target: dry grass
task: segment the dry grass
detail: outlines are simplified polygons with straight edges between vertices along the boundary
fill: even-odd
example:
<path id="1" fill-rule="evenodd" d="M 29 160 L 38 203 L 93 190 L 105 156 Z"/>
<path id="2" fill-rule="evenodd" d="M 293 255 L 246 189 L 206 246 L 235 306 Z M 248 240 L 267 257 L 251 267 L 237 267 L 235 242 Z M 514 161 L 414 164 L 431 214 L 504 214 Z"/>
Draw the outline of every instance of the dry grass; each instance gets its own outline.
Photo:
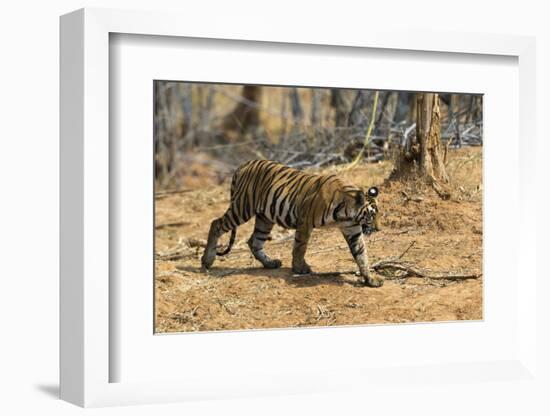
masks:
<path id="1" fill-rule="evenodd" d="M 227 182 L 220 185 L 194 181 L 200 188 L 189 192 L 166 195 L 156 201 L 156 224 L 169 224 L 156 230 L 157 254 L 167 258 L 172 254 L 175 260 L 156 260 L 156 331 L 161 332 L 195 331 L 382 323 L 440 321 L 482 319 L 482 279 L 430 284 L 424 279 L 388 280 L 382 288 L 372 289 L 358 285 L 356 276 L 349 274 L 294 277 L 290 265 L 293 232 L 276 227 L 272 233 L 273 241 L 267 243 L 266 250 L 271 256 L 282 259 L 283 267 L 277 270 L 265 270 L 254 260 L 245 243 L 252 231 L 253 220 L 240 227 L 233 251 L 224 258 L 218 258 L 209 274 L 200 272 L 200 257 L 211 220 L 225 212 L 229 198 Z M 482 273 L 482 176 L 480 148 L 466 148 L 450 152 L 448 169 L 452 177 L 454 193 L 452 200 L 442 201 L 429 189 L 417 183 L 384 183 L 393 165 L 389 162 L 361 166 L 351 171 L 341 171 L 343 176 L 360 185 L 377 185 L 381 188 L 380 202 L 383 230 L 367 238 L 370 262 L 400 254 L 415 240 L 414 244 L 403 259 L 429 270 Z M 354 262 L 338 229 L 320 229 L 314 231 L 306 258 L 316 272 L 330 272 L 354 269 Z"/>

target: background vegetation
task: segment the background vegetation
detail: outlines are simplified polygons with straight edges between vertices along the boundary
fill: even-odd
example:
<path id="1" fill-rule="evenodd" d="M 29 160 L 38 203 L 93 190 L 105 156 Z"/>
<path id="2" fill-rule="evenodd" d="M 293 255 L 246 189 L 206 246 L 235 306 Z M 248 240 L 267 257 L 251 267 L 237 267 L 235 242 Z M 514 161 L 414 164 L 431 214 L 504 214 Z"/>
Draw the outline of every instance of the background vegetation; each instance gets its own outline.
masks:
<path id="1" fill-rule="evenodd" d="M 155 327 L 158 332 L 196 331 L 432 321 L 482 319 L 483 291 L 482 266 L 482 97 L 478 95 L 202 84 L 159 82 L 155 83 L 155 161 L 156 165 L 155 226 Z M 281 269 L 264 270 L 250 253 L 247 242 L 253 227 L 253 220 L 239 227 L 232 252 L 218 259 L 208 274 L 201 270 L 200 260 L 211 221 L 224 213 L 229 203 L 229 180 L 236 166 L 252 158 L 266 158 L 318 173 L 336 173 L 348 182 L 363 186 L 379 186 L 380 231 L 365 238 L 372 270 L 387 279 L 383 287 L 373 290 L 358 283 L 354 261 L 337 227 L 314 230 L 306 256 L 315 273 L 295 276 L 290 269 L 294 232 L 275 226 L 265 247 L 270 256 L 283 260 Z"/>
<path id="2" fill-rule="evenodd" d="M 204 174 L 221 182 L 241 163 L 252 158 L 267 158 L 295 167 L 321 167 L 352 162 L 360 154 L 362 162 L 370 163 L 396 158 L 398 153 L 413 147 L 417 131 L 417 94 L 413 92 L 253 86 L 188 83 L 157 81 L 155 85 L 155 168 L 157 189 L 178 188 L 193 185 L 193 176 Z M 456 148 L 482 145 L 482 96 L 463 94 L 439 94 L 441 134 L 443 148 Z M 365 148 L 365 140 L 371 121 L 373 125 Z"/>

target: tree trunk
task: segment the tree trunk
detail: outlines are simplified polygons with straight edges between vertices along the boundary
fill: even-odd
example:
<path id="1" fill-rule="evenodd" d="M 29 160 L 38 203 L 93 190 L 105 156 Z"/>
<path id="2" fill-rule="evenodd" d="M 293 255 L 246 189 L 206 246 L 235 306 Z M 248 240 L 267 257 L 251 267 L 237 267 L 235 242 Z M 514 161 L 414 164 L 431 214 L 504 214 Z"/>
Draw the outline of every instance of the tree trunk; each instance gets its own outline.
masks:
<path id="1" fill-rule="evenodd" d="M 418 93 L 416 96 L 416 137 L 412 140 L 410 144 L 403 149 L 392 177 L 395 178 L 418 176 L 422 179 L 426 180 L 443 199 L 448 199 L 450 196 L 450 191 L 448 186 L 449 180 L 444 163 L 444 156 L 441 141 L 439 98 L 437 94 L 429 93 Z"/>
<path id="2" fill-rule="evenodd" d="M 409 111 L 407 117 L 407 124 L 409 125 L 413 124 L 416 120 L 417 110 L 417 98 L 418 94 L 410 93 L 409 96 Z"/>
<path id="3" fill-rule="evenodd" d="M 331 89 L 331 107 L 333 107 L 335 111 L 335 127 L 343 127 L 347 126 L 349 111 L 350 113 L 350 106 L 345 96 L 343 91 L 339 89 Z"/>
<path id="4" fill-rule="evenodd" d="M 455 117 L 459 117 L 458 116 L 460 112 L 460 96 L 457 94 L 451 94 L 450 96 L 449 111 L 449 117 L 451 118 Z"/>
<path id="5" fill-rule="evenodd" d="M 356 94 L 350 111 L 349 112 L 347 124 L 349 126 L 347 127 L 362 126 L 366 124 L 365 119 L 363 112 L 364 107 L 367 105 L 368 99 L 368 92 L 364 90 L 358 90 Z"/>
<path id="6" fill-rule="evenodd" d="M 468 121 L 471 123 L 476 122 L 481 119 L 482 106 L 481 97 L 481 96 L 476 95 L 472 95 L 471 98 L 469 112 L 468 117 Z"/>
<path id="7" fill-rule="evenodd" d="M 181 94 L 181 105 L 183 116 L 183 126 L 182 130 L 185 142 L 186 151 L 193 145 L 190 143 L 193 130 L 192 125 L 193 108 L 192 97 L 192 84 L 186 83 L 179 83 L 179 86 Z"/>
<path id="8" fill-rule="evenodd" d="M 210 131 L 210 124 L 212 117 L 212 112 L 214 104 L 214 100 L 216 92 L 216 89 L 210 85 L 209 85 L 205 87 L 206 89 L 206 97 L 204 106 L 201 114 L 200 125 L 200 129 L 203 131 Z"/>
<path id="9" fill-rule="evenodd" d="M 225 116 L 222 124 L 222 128 L 226 133 L 230 132 L 242 134 L 250 132 L 259 127 L 260 123 L 259 107 L 261 98 L 262 90 L 259 86 L 246 85 L 242 87 L 241 100 L 231 112 Z"/>
<path id="10" fill-rule="evenodd" d="M 441 141 L 439 99 L 437 94 L 418 94 L 417 101 L 417 136 L 420 146 L 420 165 L 421 173 L 425 176 L 434 178 L 444 183 L 448 183 L 449 181 L 443 161 Z"/>
<path id="11" fill-rule="evenodd" d="M 387 92 L 384 98 L 383 102 L 382 107 L 376 122 L 376 131 L 378 135 L 382 135 L 387 138 L 390 134 L 390 130 L 394 122 L 395 116 L 397 110 L 398 100 L 398 93 L 394 92 Z"/>
<path id="12" fill-rule="evenodd" d="M 311 116 L 310 118 L 312 127 L 316 127 L 320 124 L 321 118 L 321 91 L 317 89 L 311 89 Z"/>
<path id="13" fill-rule="evenodd" d="M 289 98 L 285 88 L 282 88 L 281 97 L 281 108 L 280 112 L 281 116 L 281 124 L 280 133 L 279 144 L 281 148 L 285 148 L 287 140 L 287 129 L 288 119 L 287 102 Z"/>
<path id="14" fill-rule="evenodd" d="M 409 99 L 410 95 L 414 95 L 414 93 L 400 91 L 398 93 L 397 106 L 395 116 L 395 121 L 400 122 L 408 119 L 409 107 Z"/>

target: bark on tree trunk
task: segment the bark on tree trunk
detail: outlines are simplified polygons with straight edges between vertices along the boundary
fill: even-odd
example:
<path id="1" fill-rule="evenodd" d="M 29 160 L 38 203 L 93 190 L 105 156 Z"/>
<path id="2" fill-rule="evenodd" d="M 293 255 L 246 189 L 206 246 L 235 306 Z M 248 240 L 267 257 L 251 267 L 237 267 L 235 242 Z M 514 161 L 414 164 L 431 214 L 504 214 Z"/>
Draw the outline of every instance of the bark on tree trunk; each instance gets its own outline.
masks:
<path id="1" fill-rule="evenodd" d="M 346 99 L 342 90 L 336 89 L 331 89 L 331 105 L 335 111 L 335 127 L 342 127 L 347 126 L 348 117 L 350 109 L 349 104 Z"/>
<path id="2" fill-rule="evenodd" d="M 367 105 L 368 99 L 368 92 L 364 90 L 359 90 L 356 94 L 351 108 L 349 112 L 348 119 L 347 123 L 348 127 L 359 126 L 365 124 L 365 118 L 363 112 L 364 107 Z"/>
<path id="3" fill-rule="evenodd" d="M 290 93 L 291 104 L 291 108 L 293 119 L 295 124 L 298 124 L 302 122 L 303 116 L 303 111 L 302 107 L 299 93 L 297 88 L 293 88 Z"/>
<path id="4" fill-rule="evenodd" d="M 440 114 L 438 94 L 419 94 L 417 98 L 417 135 L 420 145 L 420 168 L 424 176 L 432 177 L 444 183 L 448 183 L 449 181 L 443 161 L 443 155 L 441 143 Z"/>
<path id="5" fill-rule="evenodd" d="M 242 134 L 249 132 L 259 127 L 260 123 L 259 106 L 261 98 L 262 89 L 258 86 L 244 85 L 241 93 L 242 99 L 231 112 L 225 116 L 222 125 L 222 129 L 226 132 L 236 132 Z"/>
<path id="6" fill-rule="evenodd" d="M 398 94 L 395 92 L 387 92 L 384 98 L 380 113 L 376 122 L 376 130 L 378 134 L 388 137 L 390 132 L 391 127 L 394 121 L 398 103 Z"/>
<path id="7" fill-rule="evenodd" d="M 418 93 L 416 97 L 416 136 L 411 143 L 410 146 L 406 146 L 399 158 L 396 168 L 392 176 L 394 178 L 410 177 L 416 175 L 422 179 L 427 181 L 443 199 L 448 199 L 451 194 L 448 186 L 449 180 L 444 163 L 444 155 L 441 143 L 440 115 L 439 100 L 438 94 L 428 93 Z"/>
<path id="8" fill-rule="evenodd" d="M 321 106 L 321 92 L 317 89 L 311 89 L 311 125 L 315 127 L 319 125 L 321 120 L 320 108 Z"/>
<path id="9" fill-rule="evenodd" d="M 417 107 L 417 95 L 419 94 L 410 94 L 409 97 L 409 111 L 407 117 L 407 121 L 409 125 L 410 125 L 416 121 Z"/>

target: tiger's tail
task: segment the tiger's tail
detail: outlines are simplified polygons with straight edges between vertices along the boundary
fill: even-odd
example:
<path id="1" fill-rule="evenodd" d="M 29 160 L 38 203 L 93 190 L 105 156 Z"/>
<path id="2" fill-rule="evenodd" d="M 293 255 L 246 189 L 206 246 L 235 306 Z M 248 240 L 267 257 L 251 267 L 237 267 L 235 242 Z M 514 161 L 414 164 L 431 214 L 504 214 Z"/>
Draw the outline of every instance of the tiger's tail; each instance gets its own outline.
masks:
<path id="1" fill-rule="evenodd" d="M 224 215 L 224 216 L 220 218 L 221 222 L 221 227 L 222 233 L 224 233 L 231 229 L 231 236 L 227 247 L 222 251 L 216 251 L 216 256 L 224 256 L 230 252 L 235 241 L 237 228 L 240 224 L 247 221 L 242 221 L 239 215 L 230 214 L 233 212 L 238 212 L 238 211 L 233 204 L 235 197 L 236 190 L 238 186 L 238 182 L 242 175 L 241 173 L 250 163 L 249 161 L 238 168 L 233 175 L 231 183 L 230 193 L 232 201 L 230 207 Z"/>
<path id="2" fill-rule="evenodd" d="M 231 231 L 231 234 L 229 242 L 227 247 L 224 251 L 220 252 L 216 251 L 216 255 L 219 256 L 223 256 L 227 254 L 231 251 L 232 247 L 233 246 L 235 241 L 237 228 L 233 228 Z"/>

